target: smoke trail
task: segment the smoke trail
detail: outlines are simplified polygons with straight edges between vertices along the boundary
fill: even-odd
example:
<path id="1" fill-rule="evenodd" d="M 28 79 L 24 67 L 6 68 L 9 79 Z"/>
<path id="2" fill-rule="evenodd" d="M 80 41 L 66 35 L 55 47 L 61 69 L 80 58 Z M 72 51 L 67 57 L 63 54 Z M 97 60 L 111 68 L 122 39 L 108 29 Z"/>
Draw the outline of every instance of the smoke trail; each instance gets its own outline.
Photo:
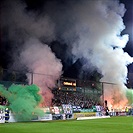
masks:
<path id="1" fill-rule="evenodd" d="M 27 84 L 27 86 L 19 85 L 11 85 L 8 89 L 7 91 L 3 86 L 0 86 L 0 91 L 4 97 L 6 97 L 9 102 L 9 108 L 13 111 L 11 112 L 15 113 L 15 118 L 17 121 L 21 121 L 26 120 L 24 121 L 31 120 L 35 114 L 36 117 L 37 116 L 41 116 L 45 113 L 37 107 L 41 101 L 42 97 L 38 94 L 39 90 L 39 88 L 35 85 L 28 86 Z"/>
<path id="2" fill-rule="evenodd" d="M 43 44 L 37 40 L 35 39 L 30 39 L 30 40 L 26 42 L 24 47 L 23 50 L 20 55 L 20 59 L 21 63 L 25 65 L 29 70 L 31 72 L 35 73 L 33 76 L 33 83 L 38 85 L 41 89 L 41 94 L 43 95 L 44 99 L 44 106 L 49 106 L 51 105 L 51 101 L 53 97 L 53 96 L 50 89 L 53 89 L 57 80 L 61 76 L 62 72 L 62 65 L 59 59 L 57 59 L 48 46 Z M 30 79 L 30 74 L 29 76 L 29 81 Z"/>

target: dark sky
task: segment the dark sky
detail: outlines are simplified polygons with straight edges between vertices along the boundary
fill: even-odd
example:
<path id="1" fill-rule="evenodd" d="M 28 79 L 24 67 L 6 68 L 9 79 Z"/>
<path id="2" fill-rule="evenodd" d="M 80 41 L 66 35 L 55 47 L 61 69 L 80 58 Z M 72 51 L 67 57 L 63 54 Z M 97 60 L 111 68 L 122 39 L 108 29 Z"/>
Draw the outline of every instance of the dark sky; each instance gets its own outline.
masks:
<path id="1" fill-rule="evenodd" d="M 123 31 L 124 35 L 125 33 L 129 34 L 129 42 L 128 42 L 126 47 L 123 49 L 130 54 L 129 55 L 133 57 L 133 0 L 128 0 L 130 1 L 124 0 L 120 0 L 121 2 L 125 4 L 126 9 L 127 9 L 125 14 L 123 18 L 124 19 L 124 23 L 126 27 L 127 28 Z M 129 70 L 129 72 L 133 73 L 133 62 L 132 64 L 128 66 Z"/>
<path id="2" fill-rule="evenodd" d="M 69 44 L 70 42 L 66 42 L 61 40 L 63 39 L 59 36 L 62 36 L 61 33 L 58 33 L 56 39 L 53 40 L 55 41 L 50 41 L 40 37 L 39 39 L 43 42 L 49 44 L 53 52 L 55 52 L 55 55 L 62 60 L 63 68 L 64 72 L 64 76 L 66 76 L 76 78 L 80 78 L 77 75 L 81 74 L 81 69 L 86 61 L 86 59 L 82 58 L 83 57 L 79 58 L 73 63 L 71 56 L 73 56 L 70 51 L 71 47 L 68 47 L 67 43 Z M 15 48 L 16 49 L 18 49 L 19 45 L 13 45 L 16 44 L 16 39 L 15 41 L 12 39 L 8 39 L 10 38 L 9 30 L 8 28 L 1 26 L 0 54 L 0 65 L 5 68 L 9 68 L 11 64 L 13 64 L 14 58 L 13 60 Z M 124 24 L 126 25 L 126 29 L 121 33 L 123 34 L 129 34 L 129 41 L 124 49 L 125 52 L 128 52 L 129 55 L 133 57 L 133 0 L 120 0 L 121 3 L 124 3 L 127 10 L 124 16 Z M 45 6 L 47 2 L 52 3 L 54 3 L 50 5 L 58 4 L 61 6 L 66 7 L 63 5 L 68 4 L 65 0 L 57 0 L 59 1 L 55 3 L 55 0 L 23 0 L 21 1 L 26 3 L 26 6 L 25 11 L 29 13 L 30 15 L 30 12 L 36 12 L 39 17 L 39 14 L 42 14 L 42 11 L 45 12 L 49 11 L 49 14 L 52 14 L 56 10 L 51 8 L 51 13 L 46 6 L 44 11 L 44 4 Z M 24 33 L 18 31 L 14 31 L 18 34 L 16 35 L 18 38 L 17 43 L 19 42 L 20 44 L 24 41 L 19 38 L 19 34 L 20 35 Z M 133 62 L 132 64 L 128 66 L 129 72 L 132 72 L 133 74 Z M 82 74 L 85 75 L 88 73 L 84 70 L 82 70 Z M 71 20 L 68 20 L 68 23 L 72 23 Z M 1 3 L 1 8 L 2 6 L 4 0 Z M 92 70 L 95 74 L 95 70 L 96 69 Z M 57 46 L 59 49 L 61 50 L 57 50 Z M 8 4 L 9 8 L 11 7 Z M 74 35 L 73 38 L 76 38 Z M 18 52 L 19 55 L 19 49 L 17 52 Z M 15 12 L 14 16 L 15 18 L 15 14 L 16 14 Z M 62 17 L 62 19 L 66 19 L 64 18 Z M 68 29 L 69 31 L 69 27 L 67 27 Z M 69 55 L 68 57 L 68 53 L 70 53 Z M 5 0 L 7 1 L 9 0 Z"/>
<path id="3" fill-rule="evenodd" d="M 129 41 L 125 49 L 125 51 L 129 51 L 128 52 L 132 57 L 133 55 L 133 1 L 131 0 L 129 0 L 127 3 L 127 0 L 119 0 L 123 3 L 125 3 L 125 5 L 126 9 L 127 9 L 125 14 L 123 18 L 124 18 L 124 24 L 126 25 L 126 29 L 122 32 L 125 33 L 129 34 L 130 38 L 129 36 Z"/>

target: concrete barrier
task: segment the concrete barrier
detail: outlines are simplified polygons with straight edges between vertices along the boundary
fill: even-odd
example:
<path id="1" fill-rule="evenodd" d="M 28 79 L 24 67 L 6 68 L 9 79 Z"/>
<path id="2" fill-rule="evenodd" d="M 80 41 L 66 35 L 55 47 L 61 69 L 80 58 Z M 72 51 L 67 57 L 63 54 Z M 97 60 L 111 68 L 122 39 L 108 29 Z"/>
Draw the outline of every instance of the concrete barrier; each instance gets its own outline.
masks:
<path id="1" fill-rule="evenodd" d="M 82 120 L 95 119 L 99 119 L 106 118 L 110 118 L 110 116 L 102 116 L 96 117 L 98 116 L 94 116 L 90 117 L 78 117 L 77 120 Z"/>

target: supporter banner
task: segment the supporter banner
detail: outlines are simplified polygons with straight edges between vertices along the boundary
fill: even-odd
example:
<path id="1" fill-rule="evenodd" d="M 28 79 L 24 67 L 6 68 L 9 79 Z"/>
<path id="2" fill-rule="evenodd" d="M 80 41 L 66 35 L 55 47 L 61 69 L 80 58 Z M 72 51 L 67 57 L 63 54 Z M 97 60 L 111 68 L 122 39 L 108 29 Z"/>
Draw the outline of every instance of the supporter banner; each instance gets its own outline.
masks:
<path id="1" fill-rule="evenodd" d="M 92 112 L 88 113 L 75 113 L 73 114 L 73 118 L 76 119 L 79 117 L 87 117 L 96 116 L 96 113 L 95 112 Z"/>
<path id="2" fill-rule="evenodd" d="M 82 113 L 91 112 L 96 112 L 92 109 L 82 109 L 81 111 Z"/>
<path id="3" fill-rule="evenodd" d="M 96 112 L 101 112 L 102 110 L 102 106 L 95 106 L 96 110 Z"/>
<path id="4" fill-rule="evenodd" d="M 61 106 L 57 107 L 58 106 L 53 106 L 55 107 L 50 107 L 50 113 L 53 114 L 62 114 L 63 112 L 63 110 Z"/>
<path id="5" fill-rule="evenodd" d="M 72 106 L 73 110 L 73 113 L 78 113 L 82 111 L 81 107 L 79 106 Z"/>
<path id="6" fill-rule="evenodd" d="M 99 112 L 103 111 L 103 107 L 101 106 L 93 106 L 92 109 L 81 109 L 80 112 L 85 112 L 83 113 L 88 112 Z"/>
<path id="7" fill-rule="evenodd" d="M 73 109 L 71 105 L 67 104 L 63 104 L 62 107 L 65 114 L 72 114 L 73 113 Z"/>
<path id="8" fill-rule="evenodd" d="M 4 109 L 0 109 L 0 123 L 5 123 L 5 113 Z"/>

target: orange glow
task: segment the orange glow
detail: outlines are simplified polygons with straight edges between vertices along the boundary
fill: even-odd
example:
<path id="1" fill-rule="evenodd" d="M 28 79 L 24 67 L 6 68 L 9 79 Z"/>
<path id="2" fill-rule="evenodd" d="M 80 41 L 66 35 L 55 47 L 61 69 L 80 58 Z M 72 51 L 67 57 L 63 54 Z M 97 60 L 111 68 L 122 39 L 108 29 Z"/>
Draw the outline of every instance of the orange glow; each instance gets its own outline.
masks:
<path id="1" fill-rule="evenodd" d="M 120 88 L 122 87 L 117 85 L 116 86 L 112 86 L 106 85 L 104 87 L 104 100 L 107 100 L 107 105 L 110 110 L 113 109 L 118 110 L 122 110 L 120 111 L 125 110 L 126 105 L 127 107 L 128 101 L 126 95 L 126 88 L 125 90 Z"/>

